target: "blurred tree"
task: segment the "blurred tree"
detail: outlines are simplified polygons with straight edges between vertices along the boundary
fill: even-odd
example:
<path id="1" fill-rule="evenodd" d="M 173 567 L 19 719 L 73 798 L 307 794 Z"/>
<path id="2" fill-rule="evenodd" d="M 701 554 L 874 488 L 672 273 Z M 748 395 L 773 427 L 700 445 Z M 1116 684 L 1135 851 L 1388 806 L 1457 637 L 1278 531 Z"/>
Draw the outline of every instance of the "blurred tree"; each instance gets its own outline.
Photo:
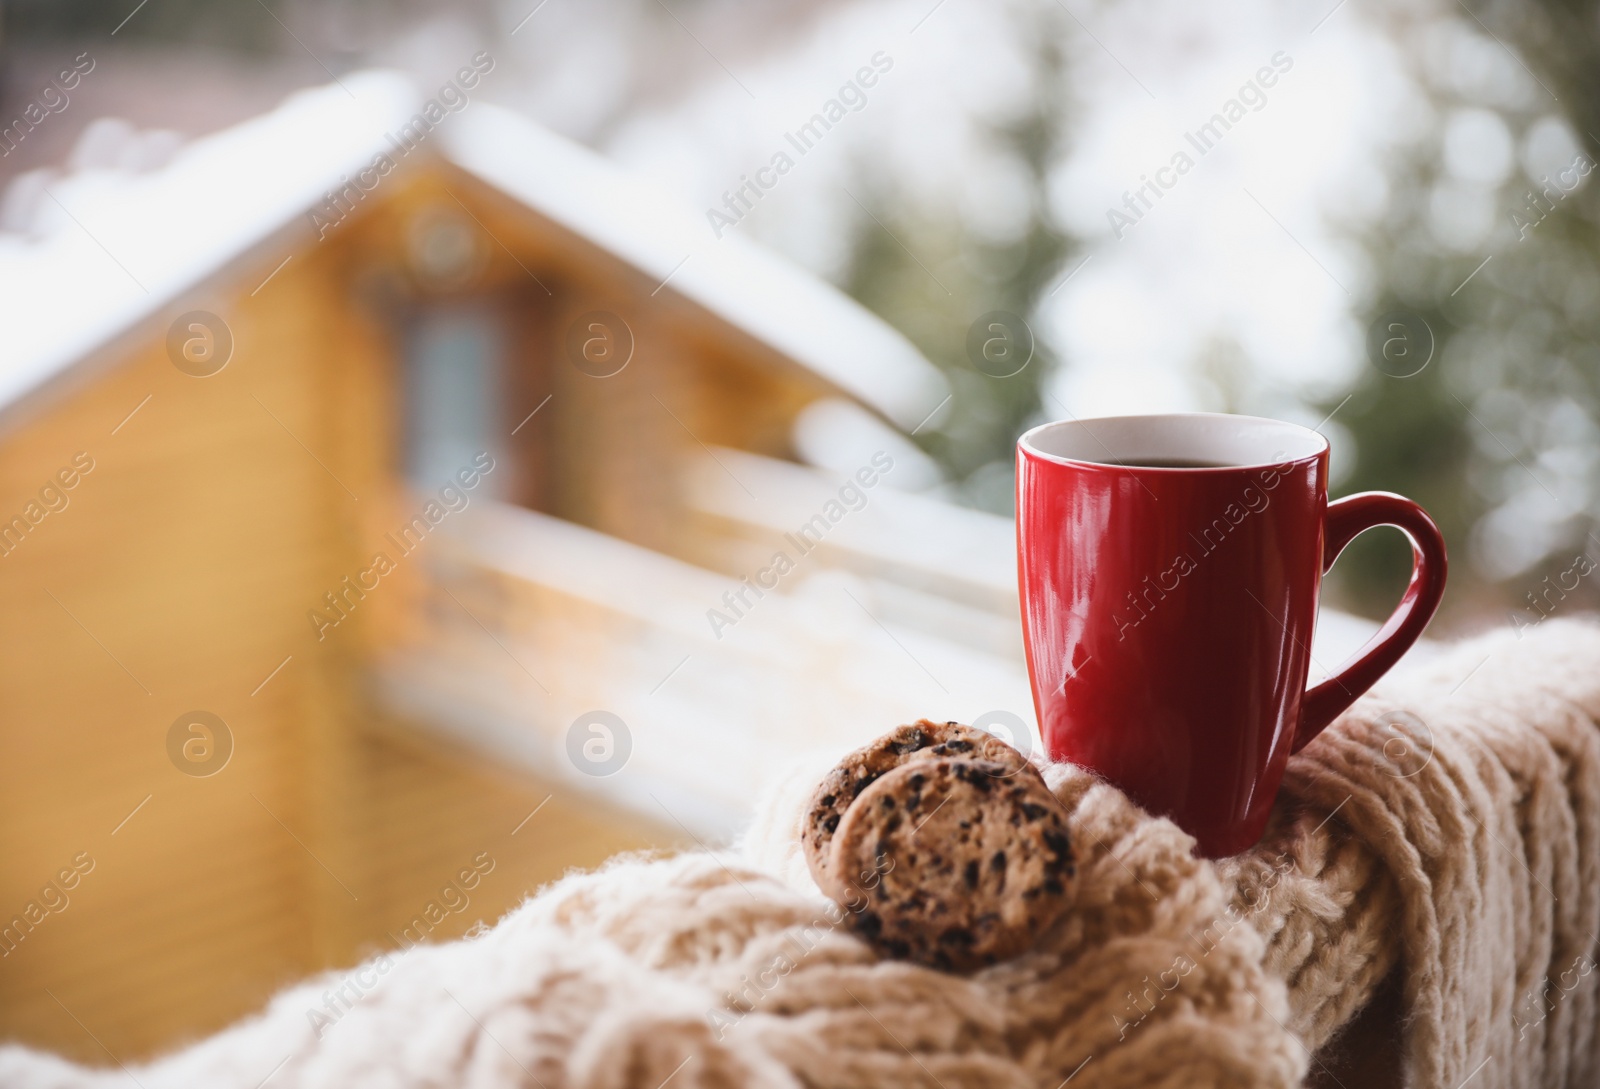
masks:
<path id="1" fill-rule="evenodd" d="M 1589 133 L 1600 118 L 1600 5 L 1595 0 L 1477 0 L 1466 9 L 1487 32 L 1497 32 L 1520 47 L 1522 58 L 1542 82 L 1552 88 L 1580 132 Z"/>
<path id="2" fill-rule="evenodd" d="M 120 41 L 153 41 L 191 43 L 252 53 L 267 53 L 276 50 L 284 34 L 267 9 L 256 3 L 222 2 L 218 0 L 158 0 L 140 7 L 139 0 L 3 0 L 0 4 L 8 45 L 31 41 L 109 36 L 115 30 Z"/>
<path id="3" fill-rule="evenodd" d="M 858 300 L 901 330 L 945 373 L 953 398 L 913 436 L 944 470 L 959 501 L 1008 516 L 1013 508 L 1015 437 L 1044 413 L 1060 415 L 1058 408 L 1041 405 L 1043 383 L 1055 361 L 1049 349 L 1028 330 L 981 328 L 976 341 L 1008 339 L 993 363 L 980 369 L 969 350 L 969 334 L 980 317 L 1000 310 L 1031 322 L 1037 303 L 1059 280 L 1073 244 L 1051 218 L 1046 197 L 1046 178 L 1063 151 L 1069 105 L 1064 50 L 1067 31 L 1057 11 L 1047 6 L 1020 17 L 1015 29 L 1030 53 L 1032 87 L 1022 114 L 991 125 L 994 153 L 1013 159 L 1028 180 L 1028 211 L 1020 230 L 1006 239 L 989 239 L 947 214 L 935 216 L 877 193 L 867 198 L 874 211 L 859 218 L 846 287 Z M 1032 356 L 1021 370 L 1011 375 L 1002 352 L 1024 340 L 1032 340 Z M 914 240 L 915 257 L 904 240 Z"/>
<path id="4" fill-rule="evenodd" d="M 1561 577 L 1583 551 L 1600 552 L 1594 536 L 1600 484 L 1600 205 L 1587 176 L 1600 153 L 1600 27 L 1596 3 L 1546 0 L 1530 5 L 1491 0 L 1466 7 L 1391 12 L 1387 17 L 1436 113 L 1422 136 L 1389 167 L 1389 209 L 1367 236 L 1381 288 L 1365 320 L 1371 324 L 1396 313 L 1424 319 L 1436 342 L 1431 363 L 1417 375 L 1398 378 L 1382 356 L 1383 330 L 1368 338 L 1372 363 L 1341 408 L 1337 398 L 1322 406 L 1356 439 L 1357 460 L 1343 490 L 1384 488 L 1412 495 L 1438 519 L 1453 553 L 1448 607 L 1459 619 L 1476 613 L 1502 622 L 1510 611 L 1523 623 L 1600 601 L 1594 581 Z M 1386 611 L 1409 566 L 1409 552 L 1375 536 L 1359 541 L 1334 572 L 1345 602 L 1373 614 Z M 1552 596 L 1550 578 L 1567 587 Z"/>
<path id="5" fill-rule="evenodd" d="M 1453 266 L 1438 250 L 1427 227 L 1428 198 L 1439 175 L 1436 144 L 1424 143 L 1391 168 L 1391 199 L 1384 216 L 1366 235 L 1383 288 L 1365 319 L 1369 365 L 1351 390 L 1319 407 L 1355 438 L 1355 463 L 1336 491 L 1343 494 L 1372 490 L 1394 491 L 1414 498 L 1428 510 L 1443 531 L 1452 556 L 1451 604 L 1463 597 L 1462 588 L 1475 580 L 1463 549 L 1474 525 L 1484 512 L 1482 498 L 1469 487 L 1463 468 L 1473 449 L 1466 415 L 1452 397 L 1439 356 L 1455 327 L 1438 303 L 1436 286 Z M 1342 608 L 1377 617 L 1392 607 L 1411 570 L 1411 550 L 1384 533 L 1361 537 L 1349 547 L 1330 577 L 1330 593 Z M 1392 335 L 1385 318 L 1420 318 L 1424 326 L 1396 327 L 1392 331 L 1403 343 L 1384 354 Z M 1402 356 L 1422 350 L 1431 356 L 1414 375 Z M 1419 350 L 1417 333 L 1424 331 L 1429 342 Z"/>

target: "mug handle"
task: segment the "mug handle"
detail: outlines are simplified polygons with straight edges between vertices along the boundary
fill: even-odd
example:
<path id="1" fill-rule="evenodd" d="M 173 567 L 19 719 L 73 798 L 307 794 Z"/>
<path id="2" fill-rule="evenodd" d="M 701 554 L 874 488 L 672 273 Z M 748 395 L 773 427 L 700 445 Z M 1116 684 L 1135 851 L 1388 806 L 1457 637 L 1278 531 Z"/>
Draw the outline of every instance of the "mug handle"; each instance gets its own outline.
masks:
<path id="1" fill-rule="evenodd" d="M 1323 572 L 1328 570 L 1345 547 L 1361 533 L 1379 526 L 1394 526 L 1407 535 L 1413 550 L 1413 573 L 1402 599 L 1382 628 L 1340 669 L 1305 694 L 1292 752 L 1298 752 L 1385 674 L 1419 638 L 1441 602 L 1447 574 L 1447 557 L 1443 536 L 1430 516 L 1415 502 L 1390 492 L 1365 492 L 1344 497 L 1326 506 Z"/>

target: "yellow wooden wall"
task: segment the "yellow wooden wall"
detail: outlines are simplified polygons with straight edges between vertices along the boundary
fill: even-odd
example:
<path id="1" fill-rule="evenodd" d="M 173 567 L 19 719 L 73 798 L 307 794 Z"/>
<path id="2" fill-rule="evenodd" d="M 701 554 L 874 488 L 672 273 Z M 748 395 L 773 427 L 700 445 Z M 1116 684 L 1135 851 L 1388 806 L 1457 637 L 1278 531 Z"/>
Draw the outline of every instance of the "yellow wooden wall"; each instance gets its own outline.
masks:
<path id="1" fill-rule="evenodd" d="M 274 246 L 168 309 L 121 354 L 0 421 L 0 521 L 21 513 L 56 472 L 84 453 L 95 466 L 0 564 L 0 614 L 7 620 L 0 671 L 0 926 L 24 911 L 56 873 L 87 851 L 94 868 L 0 963 L 0 1035 L 98 1062 L 129 1061 L 213 1030 L 258 1007 L 275 988 L 321 967 L 344 965 L 383 946 L 472 856 L 488 851 L 498 866 L 441 937 L 494 918 L 539 884 L 628 848 L 677 845 L 681 836 L 437 745 L 368 706 L 361 669 L 389 640 L 408 636 L 421 564 L 407 559 L 321 641 L 306 616 L 414 510 L 398 479 L 395 316 L 428 292 L 478 297 L 506 309 L 516 333 L 516 382 L 504 408 L 509 429 L 548 392 L 552 399 L 514 444 L 521 501 L 661 550 L 686 555 L 690 530 L 677 503 L 672 459 L 707 442 L 784 455 L 793 415 L 825 386 L 642 276 L 449 168 L 393 177 L 378 196 L 319 244 L 293 243 L 293 258 L 256 291 L 286 252 Z M 463 208 L 482 232 L 483 266 L 469 283 L 427 287 L 407 279 L 405 240 L 416 215 Z M 632 326 L 638 347 L 626 371 L 603 380 L 580 373 L 564 356 L 567 325 L 586 310 L 613 310 Z M 221 314 L 235 338 L 231 362 L 210 378 L 182 374 L 166 354 L 166 322 L 189 308 Z M 186 776 L 167 756 L 168 727 L 194 709 L 221 716 L 234 738 L 231 763 L 209 778 Z"/>
<path id="2" fill-rule="evenodd" d="M 9 1034 L 91 1055 L 98 1050 L 74 1017 L 114 1050 L 139 1050 L 192 1029 L 197 1012 L 246 1006 L 274 981 L 291 978 L 340 946 L 336 885 L 305 856 L 325 851 L 312 772 L 334 752 L 349 698 L 342 681 L 354 644 L 312 646 L 305 616 L 318 590 L 348 569 L 367 511 L 343 487 L 377 507 L 386 406 L 374 338 L 321 301 L 338 286 L 335 264 L 319 253 L 285 272 L 263 296 L 191 300 L 225 316 L 236 340 L 232 359 L 218 375 L 199 379 L 180 372 L 157 341 L 9 429 L 0 443 L 0 510 L 19 512 L 49 477 L 81 451 L 95 460 L 63 511 L 49 515 L 0 565 L 0 606 L 10 625 L 0 678 L 7 760 L 0 764 L 0 831 L 6 864 L 0 876 L 0 916 L 10 919 L 73 854 L 87 850 L 96 862 L 64 912 L 48 918 L 0 963 L 0 1023 Z M 199 708 L 225 720 L 236 746 L 230 765 L 209 779 L 186 776 L 167 758 L 166 735 L 175 717 Z"/>
<path id="3" fill-rule="evenodd" d="M 327 640 L 317 641 L 306 613 L 356 569 L 409 506 L 395 480 L 393 342 L 353 286 L 371 258 L 352 237 L 300 252 L 254 298 L 248 293 L 282 258 L 264 255 L 231 280 L 172 309 L 213 309 L 232 327 L 235 353 L 222 372 L 200 379 L 180 372 L 166 355 L 164 325 L 80 386 L 13 416 L 0 436 L 0 511 L 19 515 L 47 481 L 82 452 L 94 467 L 0 565 L 0 608 L 8 626 L 0 663 L 0 921 L 24 912 L 50 878 L 84 851 L 94 862 L 61 912 L 46 915 L 0 963 L 0 1034 L 94 1061 L 128 1060 L 220 1026 L 255 1007 L 280 984 L 372 950 L 475 852 L 505 853 L 471 915 L 491 920 L 536 884 L 625 848 L 672 841 L 635 821 L 558 797 L 513 841 L 509 831 L 549 792 L 461 758 L 397 743 L 362 700 L 359 670 L 379 638 L 402 630 L 413 570 L 386 579 Z M 206 779 L 183 774 L 167 756 L 167 731 L 176 717 L 198 708 L 222 717 L 234 737 L 232 762 Z"/>
<path id="4" fill-rule="evenodd" d="M 549 476 L 530 506 L 683 558 L 694 551 L 674 473 L 677 456 L 703 453 L 703 445 L 728 445 L 778 457 L 791 456 L 790 431 L 794 418 L 808 402 L 836 391 L 822 380 L 638 271 L 453 168 L 441 167 L 412 181 L 371 213 L 360 226 L 366 258 L 400 266 L 409 223 L 430 209 L 462 209 L 486 235 L 487 266 L 472 290 L 498 298 L 512 311 L 523 338 L 519 346 L 523 382 L 504 408 L 509 429 L 549 393 L 549 402 L 518 436 L 520 452 L 544 459 Z M 629 324 L 636 345 L 632 360 L 619 374 L 602 378 L 583 373 L 567 358 L 566 335 L 573 321 L 592 311 L 611 311 Z"/>

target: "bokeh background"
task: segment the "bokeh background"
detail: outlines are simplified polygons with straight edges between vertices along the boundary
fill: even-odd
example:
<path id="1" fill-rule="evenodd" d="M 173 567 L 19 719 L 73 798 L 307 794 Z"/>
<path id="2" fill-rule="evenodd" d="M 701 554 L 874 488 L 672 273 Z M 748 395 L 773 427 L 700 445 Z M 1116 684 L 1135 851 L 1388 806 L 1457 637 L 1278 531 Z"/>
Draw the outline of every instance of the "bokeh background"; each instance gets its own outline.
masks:
<path id="1" fill-rule="evenodd" d="M 1410 3 L 1381 10 L 1235 5 L 1204 14 L 1161 3 L 949 5 L 921 25 L 891 79 L 736 228 L 846 289 L 906 333 L 950 378 L 960 396 L 913 441 L 929 457 L 928 486 L 981 509 L 1009 513 L 1012 438 L 1030 423 L 1058 416 L 1052 400 L 1080 415 L 1153 410 L 1241 411 L 1325 423 L 1338 455 L 1337 487 L 1397 489 L 1425 503 L 1456 547 L 1448 620 L 1498 619 L 1590 543 L 1595 503 L 1593 321 L 1599 320 L 1587 177 L 1595 109 L 1592 8 Z M 0 178 L 64 165 L 86 125 L 103 115 L 193 138 L 266 111 L 290 90 L 365 66 L 397 67 L 434 80 L 479 47 L 497 45 L 493 98 L 597 150 L 701 208 L 712 208 L 865 59 L 927 13 L 912 5 L 843 3 L 687 4 L 680 13 L 653 2 L 467 4 L 154 2 L 147 4 L 11 2 L 4 7 L 4 103 L 16 113 L 74 46 L 93 45 L 98 68 L 69 114 L 0 160 Z M 1024 315 L 1038 338 L 1039 362 L 1012 380 L 976 374 L 965 348 L 967 325 L 989 309 Z M 1404 547 L 1378 538 L 1357 544 L 1334 580 L 1341 604 L 1376 615 L 1405 569 Z M 1435 342 L 1430 365 L 1405 381 L 1372 364 L 1369 329 L 1394 310 L 1423 319 Z M 1210 156 L 1183 142 L 1280 50 L 1295 65 Z M 1118 230 L 1107 214 L 1178 150 L 1203 161 L 1137 227 Z"/>
<path id="2" fill-rule="evenodd" d="M 1592 609 L 1597 594 L 1587 558 L 1600 544 L 1600 212 L 1590 180 L 1600 143 L 1600 7 L 1592 3 L 1299 0 L 1290 3 L 1048 0 L 462 0 L 453 4 L 353 0 L 10 0 L 0 4 L 0 123 L 10 124 L 75 57 L 94 61 L 69 103 L 0 155 L 0 242 L 13 258 L 38 240 L 44 195 L 86 174 L 155 172 L 184 146 L 274 110 L 288 93 L 390 68 L 434 88 L 482 49 L 497 65 L 475 100 L 495 103 L 591 150 L 721 230 L 761 245 L 846 293 L 908 338 L 949 387 L 922 422 L 892 421 L 843 397 L 812 397 L 776 440 L 689 422 L 699 446 L 744 449 L 813 474 L 784 495 L 849 475 L 877 450 L 893 454 L 891 514 L 924 537 L 947 537 L 985 557 L 967 570 L 948 555 L 927 560 L 910 589 L 866 543 L 812 585 L 856 594 L 861 642 L 884 632 L 927 674 L 929 715 L 1007 711 L 1026 732 L 1032 712 L 1012 697 L 1020 664 L 1004 597 L 1015 436 L 1046 419 L 1154 411 L 1227 411 L 1282 417 L 1322 429 L 1334 443 L 1333 494 L 1378 488 L 1410 495 L 1435 515 L 1451 547 L 1451 582 L 1435 637 Z M 357 684 L 302 734 L 261 734 L 277 770 L 231 796 L 254 816 L 237 828 L 197 796 L 175 804 L 143 852 L 109 841 L 74 905 L 0 960 L 0 1032 L 99 1062 L 148 1054 L 246 1013 L 283 981 L 384 948 L 435 891 L 486 850 L 500 863 L 467 913 L 453 910 L 434 938 L 489 920 L 545 880 L 623 849 L 712 842 L 736 825 L 747 795 L 656 778 L 608 777 L 608 795 L 561 763 L 569 705 L 550 707 L 557 753 L 511 759 L 493 710 L 465 723 L 396 681 L 382 701 Z M 162 714 L 65 700 L 88 659 L 40 659 L 61 684 L 44 697 L 22 667 L 8 676 L 4 727 L 21 782 L 5 805 L 4 916 L 88 840 L 59 832 L 92 796 L 118 817 L 148 792 L 158 821 L 168 721 L 192 699 L 176 665 L 172 708 Z M 497 500 L 588 525 L 736 580 L 752 554 L 617 521 L 606 504 L 657 470 L 640 459 L 587 481 L 584 500 L 524 491 Z M 671 713 L 686 723 L 718 705 L 756 734 L 771 711 L 753 662 L 660 641 L 658 633 L 622 636 L 648 651 L 638 673 L 699 687 Z M 1411 556 L 1397 534 L 1358 540 L 1330 576 L 1326 602 L 1375 626 L 1404 586 Z M 890 63 L 838 123 L 730 225 L 709 216 L 865 64 Z M 982 314 L 1016 315 L 1033 355 L 1019 372 L 975 366 L 968 335 Z M 953 695 L 925 629 L 946 629 L 997 673 L 983 694 Z M 873 671 L 836 614 L 823 609 L 775 635 Z M 626 709 L 600 679 L 571 699 L 621 710 L 642 753 L 658 712 Z M 517 653 L 510 605 L 490 619 L 461 607 L 533 679 Z M 85 540 L 72 580 L 130 578 Z M 43 478 L 24 456 L 5 476 L 23 496 Z M 245 720 L 231 713 L 241 777 L 253 766 Z M 731 462 L 736 484 L 781 471 L 766 462 Z M 34 633 L 13 625 L 5 648 L 21 662 Z M 361 224 L 374 247 L 404 226 Z M 116 647 L 142 638 L 130 611 Z M 583 653 L 616 657 L 617 645 L 600 638 Z M 39 598 L 30 575 L 8 601 Z M 290 559 L 309 535 L 273 546 Z M 128 757 L 94 738 L 131 740 Z M 248 668 L 253 685 L 281 654 Z M 820 500 L 796 498 L 798 523 Z"/>

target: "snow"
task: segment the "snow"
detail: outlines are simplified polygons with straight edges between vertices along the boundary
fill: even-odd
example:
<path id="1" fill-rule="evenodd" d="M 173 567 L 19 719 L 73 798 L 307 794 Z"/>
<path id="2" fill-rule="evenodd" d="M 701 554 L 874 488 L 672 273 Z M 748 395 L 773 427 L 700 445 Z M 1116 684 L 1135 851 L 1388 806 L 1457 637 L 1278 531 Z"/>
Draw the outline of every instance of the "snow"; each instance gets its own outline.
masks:
<path id="1" fill-rule="evenodd" d="M 145 172 L 105 168 L 27 175 L 6 196 L 6 223 L 26 229 L 0 233 L 0 295 L 6 302 L 6 351 L 0 361 L 0 405 L 10 405 L 147 322 L 155 321 L 198 286 L 248 270 L 254 280 L 293 251 L 283 232 L 393 145 L 391 139 L 422 104 L 416 86 L 397 72 L 369 71 L 290 96 L 276 111 L 181 148 L 163 167 Z M 904 337 L 839 291 L 742 238 L 715 241 L 700 218 L 595 154 L 493 104 L 475 101 L 441 123 L 420 147 L 424 154 L 443 154 L 465 170 L 625 261 L 909 428 L 946 396 L 944 380 Z"/>
<path id="2" fill-rule="evenodd" d="M 182 295 L 262 244 L 317 202 L 341 177 L 365 167 L 386 144 L 385 132 L 397 128 L 413 110 L 417 95 L 402 77 L 375 72 L 345 78 L 349 93 L 337 87 L 296 93 L 270 114 L 186 146 L 163 169 L 144 174 L 93 168 L 42 183 L 32 236 L 0 235 L 0 298 L 7 299 L 6 352 L 0 364 L 0 405 L 15 401 L 179 299 Z"/>
<path id="3" fill-rule="evenodd" d="M 942 377 L 901 334 L 833 287 L 733 233 L 717 239 L 702 216 L 634 178 L 596 154 L 502 108 L 483 104 L 463 114 L 443 135 L 447 153 L 457 165 L 633 265 L 690 300 L 821 375 L 907 428 L 915 427 L 948 393 Z"/>

